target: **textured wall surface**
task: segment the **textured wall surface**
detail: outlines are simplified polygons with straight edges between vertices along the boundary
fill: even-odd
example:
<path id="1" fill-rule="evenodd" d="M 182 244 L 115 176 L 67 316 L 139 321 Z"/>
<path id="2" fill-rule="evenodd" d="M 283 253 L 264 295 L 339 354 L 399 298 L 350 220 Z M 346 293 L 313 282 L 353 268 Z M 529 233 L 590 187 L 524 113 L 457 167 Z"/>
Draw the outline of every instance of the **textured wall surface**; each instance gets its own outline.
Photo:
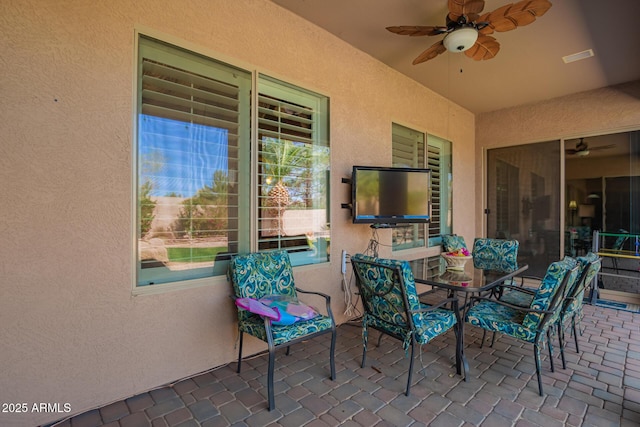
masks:
<path id="1" fill-rule="evenodd" d="M 0 70 L 2 74 L 0 105 L 1 257 L 0 346 L 0 402 L 70 403 L 71 413 L 81 412 L 231 361 L 235 358 L 235 313 L 228 297 L 231 288 L 222 277 L 205 286 L 151 295 L 132 297 L 133 248 L 132 169 L 135 61 L 135 29 L 249 70 L 259 71 L 330 96 L 332 163 L 331 263 L 296 269 L 297 284 L 333 295 L 334 310 L 344 322 L 339 257 L 342 248 L 351 253 L 364 251 L 372 232 L 365 225 L 353 225 L 340 204 L 349 200 L 349 190 L 339 179 L 349 175 L 353 164 L 390 165 L 392 121 L 453 141 L 455 231 L 469 239 L 474 237 L 475 116 L 267 0 L 153 0 L 96 2 L 85 0 L 23 0 L 2 2 L 0 17 Z M 1 414 L 0 425 L 33 425 L 63 418 L 67 413 Z M 381 244 L 391 244 L 391 234 L 380 232 Z M 250 342 L 247 351 L 264 349 L 262 343 Z"/>

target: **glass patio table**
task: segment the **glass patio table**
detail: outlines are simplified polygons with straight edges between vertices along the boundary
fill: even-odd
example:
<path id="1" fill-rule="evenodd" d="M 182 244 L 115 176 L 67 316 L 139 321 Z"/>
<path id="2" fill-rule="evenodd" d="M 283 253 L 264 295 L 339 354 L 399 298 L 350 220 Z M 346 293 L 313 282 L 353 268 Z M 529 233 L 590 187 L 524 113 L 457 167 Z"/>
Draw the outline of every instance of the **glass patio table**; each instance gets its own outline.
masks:
<path id="1" fill-rule="evenodd" d="M 461 309 L 466 310 L 470 294 L 479 294 L 490 291 L 507 280 L 519 275 L 529 268 L 527 264 L 520 264 L 508 270 L 495 270 L 475 267 L 473 261 L 469 260 L 465 265 L 463 270 L 455 270 L 447 269 L 443 261 L 435 265 L 430 265 L 424 260 L 411 261 L 416 284 L 428 285 L 449 290 L 449 294 L 456 292 L 462 292 L 464 296 L 464 303 L 460 305 Z"/>
<path id="2" fill-rule="evenodd" d="M 448 296 L 454 296 L 463 297 L 463 303 L 459 305 L 461 323 L 461 332 L 464 340 L 464 330 L 465 318 L 469 305 L 469 297 L 473 294 L 484 294 L 492 291 L 506 281 L 522 273 L 528 269 L 528 264 L 517 265 L 507 271 L 478 268 L 474 266 L 473 260 L 469 260 L 465 265 L 463 270 L 448 270 L 442 258 L 439 263 L 433 263 L 433 257 L 430 261 L 426 259 L 410 261 L 419 297 L 425 284 L 435 288 L 440 288 L 447 290 Z M 468 373 L 468 364 L 463 352 L 464 373 Z"/>

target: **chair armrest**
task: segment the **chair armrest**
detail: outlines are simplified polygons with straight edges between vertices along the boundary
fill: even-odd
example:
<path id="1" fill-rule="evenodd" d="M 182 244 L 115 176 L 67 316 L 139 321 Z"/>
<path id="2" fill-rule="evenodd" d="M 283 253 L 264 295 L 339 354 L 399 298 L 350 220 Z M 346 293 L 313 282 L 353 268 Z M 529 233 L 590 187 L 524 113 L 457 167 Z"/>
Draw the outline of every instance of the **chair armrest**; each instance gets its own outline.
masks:
<path id="1" fill-rule="evenodd" d="M 541 282 L 543 279 L 542 277 L 536 276 L 524 275 L 520 275 L 513 278 L 514 280 L 516 279 L 520 279 L 520 286 L 523 286 L 524 284 L 524 280 L 527 279 L 533 280 Z"/>
<path id="2" fill-rule="evenodd" d="M 419 299 L 423 297 L 424 296 L 436 293 L 441 293 L 445 291 L 441 288 L 434 287 L 433 289 L 426 291 L 422 292 L 418 294 L 417 295 Z"/>
<path id="3" fill-rule="evenodd" d="M 429 312 L 442 307 L 450 303 L 452 304 L 451 310 L 457 312 L 458 310 L 458 297 L 451 297 L 449 298 L 443 299 L 433 304 L 421 303 L 423 305 L 428 305 L 428 307 L 422 308 L 418 310 L 411 310 L 410 313 L 418 313 Z M 419 295 L 422 296 L 430 293 L 433 291 L 428 291 Z"/>
<path id="4" fill-rule="evenodd" d="M 296 291 L 300 293 L 305 294 L 316 295 L 324 298 L 325 299 L 326 309 L 328 317 L 330 317 L 333 323 L 335 324 L 330 302 L 331 299 L 329 295 L 320 292 L 312 291 L 308 291 L 295 287 Z"/>
<path id="5" fill-rule="evenodd" d="M 296 291 L 305 294 L 312 294 L 320 296 L 325 298 L 325 299 L 330 301 L 330 296 L 326 294 L 314 291 L 308 291 L 295 287 Z"/>
<path id="6" fill-rule="evenodd" d="M 531 289 L 520 286 L 510 285 L 502 285 L 503 289 L 506 289 L 511 290 L 516 292 L 525 293 L 531 295 L 535 295 L 536 291 L 536 290 Z"/>
<path id="7" fill-rule="evenodd" d="M 537 276 L 519 275 L 521 276 L 516 276 L 511 279 L 512 283 L 519 280 L 519 285 L 505 284 L 504 282 L 490 290 L 490 295 L 498 299 L 502 296 L 504 289 L 510 289 L 518 291 L 524 289 L 524 280 L 529 279 L 538 281 L 542 282 L 542 278 Z M 522 292 L 528 293 L 528 290 Z"/>
<path id="8" fill-rule="evenodd" d="M 521 275 L 517 276 L 516 277 L 524 279 L 542 280 L 543 278 L 539 276 Z"/>

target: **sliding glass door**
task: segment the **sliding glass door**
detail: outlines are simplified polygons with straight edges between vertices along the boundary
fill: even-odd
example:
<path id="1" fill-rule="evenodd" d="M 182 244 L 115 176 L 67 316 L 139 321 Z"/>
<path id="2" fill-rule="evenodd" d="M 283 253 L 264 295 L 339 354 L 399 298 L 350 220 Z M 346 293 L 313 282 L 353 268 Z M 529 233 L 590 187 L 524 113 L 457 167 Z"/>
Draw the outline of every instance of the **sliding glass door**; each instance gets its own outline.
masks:
<path id="1" fill-rule="evenodd" d="M 487 150 L 487 181 L 486 222 L 487 237 L 493 238 L 516 239 L 520 243 L 518 261 L 529 265 L 529 273 L 536 275 L 543 274 L 549 263 L 561 259 L 560 242 L 563 231 L 560 226 L 561 186 L 561 161 L 559 141 L 546 142 Z"/>
<path id="2" fill-rule="evenodd" d="M 640 131 L 634 131 L 565 140 L 565 192 L 566 196 L 565 207 L 565 255 L 581 255 L 591 249 L 593 244 L 592 236 L 595 230 L 600 231 L 598 247 L 611 255 L 602 257 L 602 267 L 599 285 L 601 298 L 623 301 L 632 296 L 637 300 L 637 296 L 640 292 L 640 258 L 636 258 L 636 236 L 640 235 Z"/>

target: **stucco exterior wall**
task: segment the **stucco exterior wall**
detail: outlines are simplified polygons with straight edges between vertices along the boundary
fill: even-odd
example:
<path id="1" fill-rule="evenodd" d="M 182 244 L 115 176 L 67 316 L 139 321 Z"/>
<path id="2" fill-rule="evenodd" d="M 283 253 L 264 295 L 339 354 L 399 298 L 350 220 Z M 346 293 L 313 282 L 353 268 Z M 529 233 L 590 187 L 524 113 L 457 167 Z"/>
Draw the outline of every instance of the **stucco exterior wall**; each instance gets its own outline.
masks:
<path id="1" fill-rule="evenodd" d="M 296 269 L 295 274 L 299 286 L 330 293 L 339 322 L 345 321 L 339 259 L 342 248 L 352 253 L 364 251 L 372 232 L 365 225 L 353 225 L 340 204 L 349 200 L 349 189 L 339 181 L 350 174 L 352 164 L 390 165 L 392 121 L 453 141 L 454 201 L 454 231 L 470 239 L 474 237 L 475 116 L 267 0 L 154 0 L 97 2 L 86 0 L 25 0 L 3 2 L 0 15 L 0 70 L 2 76 L 0 104 L 0 209 L 2 238 L 0 265 L 2 296 L 0 300 L 0 359 L 3 363 L 0 379 L 0 402 L 69 402 L 70 413 L 0 414 L 0 425 L 31 425 L 49 422 L 102 405 L 228 362 L 236 358 L 236 315 L 229 297 L 230 287 L 224 278 L 213 279 L 205 286 L 152 295 L 132 296 L 134 261 L 134 221 L 132 171 L 135 63 L 135 29 L 250 70 L 256 70 L 321 93 L 330 97 L 331 167 L 331 263 Z M 391 244 L 391 233 L 380 232 L 381 244 Z M 247 351 L 265 349 L 261 343 L 250 342 Z M 382 246 L 381 255 L 388 256 L 391 251 Z"/>
<path id="2" fill-rule="evenodd" d="M 486 174 L 484 157 L 487 149 L 523 144 L 605 134 L 640 129 L 640 81 L 619 85 L 562 97 L 533 104 L 480 114 L 476 118 L 476 166 L 475 187 L 476 191 L 475 200 L 478 212 L 482 210 L 484 193 L 483 184 Z M 479 234 L 485 230 L 484 215 L 476 215 L 475 227 Z"/>

